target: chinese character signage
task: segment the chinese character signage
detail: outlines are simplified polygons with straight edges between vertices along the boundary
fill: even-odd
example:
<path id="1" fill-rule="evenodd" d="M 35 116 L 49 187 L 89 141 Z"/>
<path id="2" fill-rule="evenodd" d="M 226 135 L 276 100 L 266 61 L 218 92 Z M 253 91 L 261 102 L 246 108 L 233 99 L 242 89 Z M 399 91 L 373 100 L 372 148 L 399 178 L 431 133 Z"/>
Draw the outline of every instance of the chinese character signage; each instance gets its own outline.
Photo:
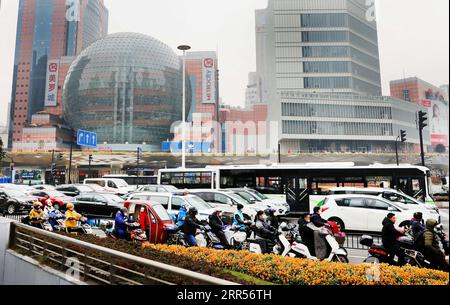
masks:
<path id="1" fill-rule="evenodd" d="M 59 60 L 50 60 L 47 65 L 46 88 L 45 102 L 45 106 L 57 106 L 58 88 L 58 77 L 59 67 L 60 63 Z"/>
<path id="2" fill-rule="evenodd" d="M 444 101 L 435 99 L 433 100 L 423 100 L 422 103 L 423 106 L 428 108 L 428 116 L 431 136 L 432 146 L 435 147 L 439 145 L 442 145 L 449 148 L 449 109 L 448 104 Z"/>
<path id="3" fill-rule="evenodd" d="M 203 103 L 212 104 L 216 104 L 216 76 L 215 59 L 211 58 L 204 58 L 203 61 Z"/>

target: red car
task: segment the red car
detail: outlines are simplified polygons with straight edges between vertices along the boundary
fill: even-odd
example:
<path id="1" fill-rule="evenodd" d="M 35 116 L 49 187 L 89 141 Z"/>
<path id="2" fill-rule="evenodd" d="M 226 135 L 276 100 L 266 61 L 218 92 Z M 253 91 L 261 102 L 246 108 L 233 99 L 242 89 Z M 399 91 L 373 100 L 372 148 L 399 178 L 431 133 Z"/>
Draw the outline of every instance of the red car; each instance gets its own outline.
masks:
<path id="1" fill-rule="evenodd" d="M 159 203 L 153 203 L 146 201 L 126 201 L 124 205 L 128 210 L 130 216 L 133 216 L 134 220 L 141 224 L 141 229 L 147 233 L 148 241 L 153 244 L 159 244 L 166 243 L 168 236 L 168 231 L 172 232 L 176 230 L 176 226 L 171 219 L 165 208 Z"/>
<path id="2" fill-rule="evenodd" d="M 66 204 L 74 202 L 74 198 L 67 196 L 64 194 L 58 191 L 52 190 L 38 190 L 28 193 L 32 196 L 36 197 L 42 204 L 44 206 L 46 205 L 46 201 L 49 199 L 51 200 L 55 209 L 65 209 L 66 205 Z"/>

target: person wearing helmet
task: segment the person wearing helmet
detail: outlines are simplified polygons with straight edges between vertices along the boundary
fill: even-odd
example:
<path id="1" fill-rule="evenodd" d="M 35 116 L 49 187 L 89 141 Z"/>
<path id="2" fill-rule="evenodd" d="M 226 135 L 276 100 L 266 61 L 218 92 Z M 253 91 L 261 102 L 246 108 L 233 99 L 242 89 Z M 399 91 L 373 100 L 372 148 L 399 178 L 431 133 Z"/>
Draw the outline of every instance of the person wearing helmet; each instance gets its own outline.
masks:
<path id="1" fill-rule="evenodd" d="M 244 205 L 240 204 L 237 205 L 237 210 L 234 215 L 233 218 L 233 225 L 234 229 L 244 232 L 248 232 L 249 230 L 249 228 L 250 222 L 245 220 L 243 212 Z"/>
<path id="2" fill-rule="evenodd" d="M 279 226 L 279 222 L 278 217 L 275 216 L 276 209 L 270 208 L 265 210 L 265 214 L 266 214 L 267 218 L 266 220 L 269 225 L 278 230 Z"/>
<path id="3" fill-rule="evenodd" d="M 32 226 L 38 226 L 43 222 L 44 212 L 42 209 L 42 204 L 39 202 L 37 201 L 33 203 L 33 209 L 30 211 L 29 216 L 29 220 Z"/>
<path id="4" fill-rule="evenodd" d="M 129 240 L 130 238 L 127 228 L 128 226 L 128 209 L 124 207 L 122 207 L 116 214 L 115 218 L 115 222 L 114 229 L 117 237 L 123 239 Z"/>
<path id="5" fill-rule="evenodd" d="M 418 235 L 417 242 L 418 250 L 422 252 L 427 260 L 432 264 L 433 268 L 444 271 L 449 272 L 449 263 L 446 261 L 444 252 L 442 251 L 440 246 L 439 237 L 435 230 L 438 224 L 437 220 L 431 219 L 426 220 L 426 228 L 423 232 Z"/>
<path id="6" fill-rule="evenodd" d="M 71 230 L 77 228 L 77 221 L 81 219 L 83 217 L 75 211 L 73 202 L 66 205 L 67 210 L 65 214 L 66 217 L 65 224 L 66 229 Z"/>
<path id="7" fill-rule="evenodd" d="M 222 218 L 222 212 L 220 208 L 217 208 L 214 212 L 214 213 L 210 215 L 208 221 L 211 228 L 211 231 L 220 239 L 221 243 L 221 244 L 225 249 L 229 249 L 231 247 L 230 246 L 224 232 L 224 224 Z"/>
<path id="8" fill-rule="evenodd" d="M 425 226 L 423 218 L 423 213 L 419 212 L 417 212 L 413 215 L 413 219 L 411 221 L 411 229 L 413 237 L 416 238 L 421 232 L 425 230 Z"/>
<path id="9" fill-rule="evenodd" d="M 193 247 L 197 247 L 197 242 L 195 236 L 198 228 L 199 229 L 204 229 L 204 227 L 201 223 L 196 217 L 198 213 L 198 211 L 195 207 L 191 207 L 188 212 L 188 213 L 185 218 L 183 227 L 183 231 L 185 235 L 186 242 L 187 242 L 189 246 Z"/>

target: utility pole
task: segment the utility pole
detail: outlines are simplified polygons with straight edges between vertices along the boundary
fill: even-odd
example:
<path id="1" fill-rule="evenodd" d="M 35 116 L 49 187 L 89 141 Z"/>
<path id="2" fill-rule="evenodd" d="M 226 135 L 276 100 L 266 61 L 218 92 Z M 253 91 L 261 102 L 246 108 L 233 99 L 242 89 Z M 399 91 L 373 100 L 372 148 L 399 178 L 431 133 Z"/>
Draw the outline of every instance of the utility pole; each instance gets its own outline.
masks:
<path id="1" fill-rule="evenodd" d="M 278 143 L 278 163 L 281 164 L 281 143 Z"/>
<path id="2" fill-rule="evenodd" d="M 91 163 L 93 159 L 93 155 L 91 153 L 89 156 L 88 175 L 89 178 L 92 178 L 91 171 Z"/>
<path id="3" fill-rule="evenodd" d="M 425 166 L 425 156 L 424 147 L 423 134 L 423 130 L 428 126 L 427 122 L 428 120 L 427 113 L 423 111 L 419 111 L 418 115 L 419 125 L 420 146 L 421 150 L 421 158 L 422 166 Z"/>
<path id="4" fill-rule="evenodd" d="M 398 145 L 400 139 L 401 143 L 405 143 L 407 139 L 406 138 L 406 131 L 402 130 L 400 132 L 400 136 L 397 137 L 395 143 L 396 156 L 397 166 L 401 165 L 400 164 L 399 162 L 399 158 Z"/>
<path id="5" fill-rule="evenodd" d="M 51 184 L 54 185 L 55 185 L 55 178 L 54 176 L 55 172 L 54 174 L 55 168 L 55 163 L 54 159 L 55 151 L 53 148 L 52 152 L 51 167 Z"/>
<path id="6" fill-rule="evenodd" d="M 138 147 L 137 150 L 137 166 L 136 170 L 137 174 L 136 173 L 137 177 L 137 188 L 139 188 L 139 178 L 140 174 L 139 176 L 140 171 L 139 169 L 140 165 L 140 161 L 142 149 Z"/>
<path id="7" fill-rule="evenodd" d="M 71 130 L 70 147 L 69 167 L 68 180 L 68 184 L 72 184 L 71 176 L 72 170 L 72 166 L 73 152 L 74 136 L 75 138 L 74 131 L 75 130 Z"/>

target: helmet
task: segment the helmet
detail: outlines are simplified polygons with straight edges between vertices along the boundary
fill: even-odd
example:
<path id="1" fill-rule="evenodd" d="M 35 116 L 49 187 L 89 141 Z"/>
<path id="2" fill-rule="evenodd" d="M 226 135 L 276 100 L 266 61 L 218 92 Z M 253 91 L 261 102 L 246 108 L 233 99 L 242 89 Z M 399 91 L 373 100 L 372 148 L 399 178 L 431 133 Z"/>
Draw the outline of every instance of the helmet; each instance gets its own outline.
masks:
<path id="1" fill-rule="evenodd" d="M 122 207 L 120 210 L 120 211 L 123 215 L 127 215 L 128 213 L 128 209 L 126 207 Z"/>
<path id="2" fill-rule="evenodd" d="M 264 211 L 267 216 L 269 216 L 274 215 L 275 211 L 275 209 L 271 208 L 269 208 Z"/>
<path id="3" fill-rule="evenodd" d="M 41 207 L 41 203 L 37 201 L 33 203 L 33 207 L 36 208 L 40 208 Z"/>
<path id="4" fill-rule="evenodd" d="M 66 207 L 67 209 L 71 209 L 74 208 L 74 204 L 72 203 L 68 203 Z"/>
<path id="5" fill-rule="evenodd" d="M 241 204 L 238 204 L 237 207 L 238 210 L 241 210 L 245 207 Z"/>
<path id="6" fill-rule="evenodd" d="M 194 214 L 194 215 L 198 214 L 198 212 L 197 208 L 193 207 L 192 206 L 189 210 L 189 214 Z"/>

